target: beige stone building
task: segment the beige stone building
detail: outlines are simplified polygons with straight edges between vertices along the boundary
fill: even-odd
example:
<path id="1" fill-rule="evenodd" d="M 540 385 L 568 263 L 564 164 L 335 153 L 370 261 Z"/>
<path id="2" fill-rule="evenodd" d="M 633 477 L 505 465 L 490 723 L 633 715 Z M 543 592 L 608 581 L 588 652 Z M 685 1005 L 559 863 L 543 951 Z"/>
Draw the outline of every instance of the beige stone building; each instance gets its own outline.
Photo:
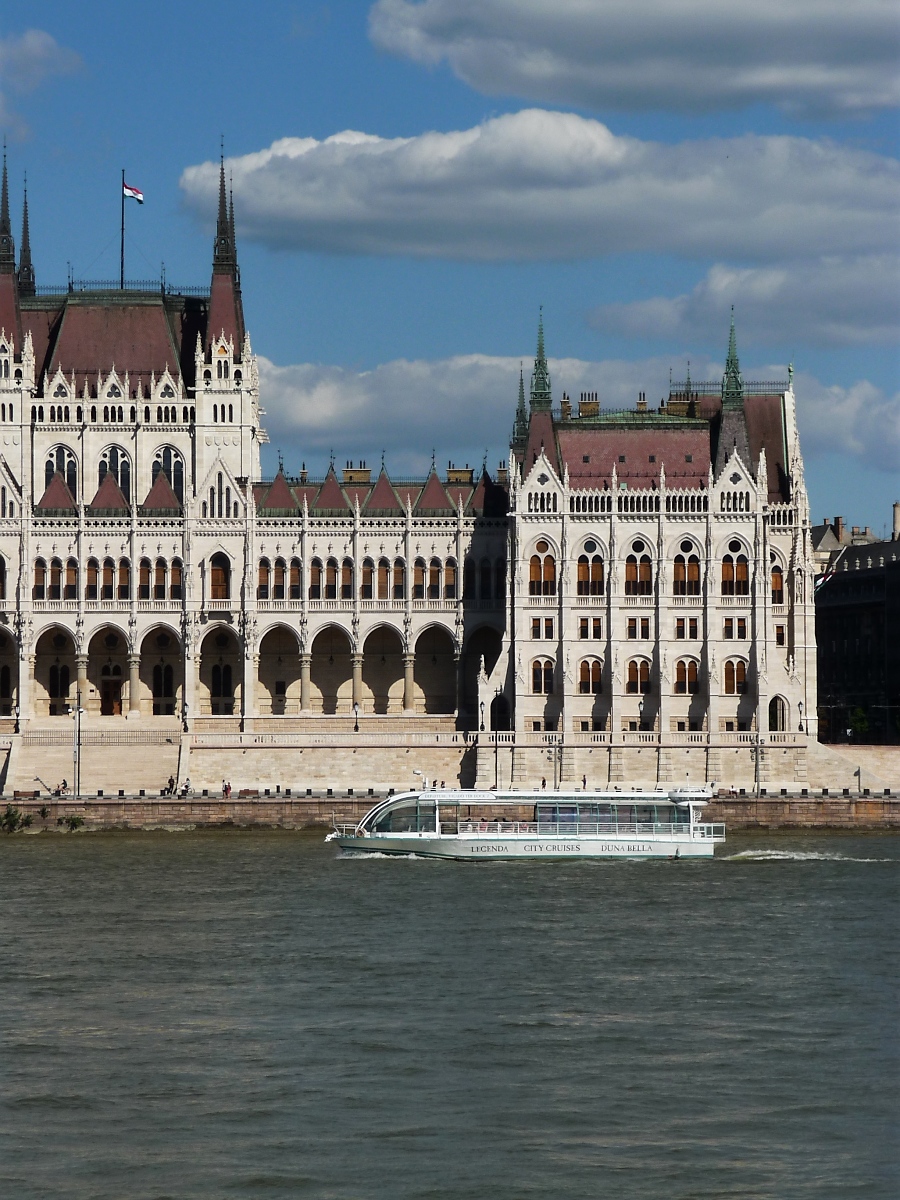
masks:
<path id="1" fill-rule="evenodd" d="M 529 400 L 522 380 L 508 467 L 493 478 L 464 468 L 409 481 L 357 462 L 314 481 L 305 473 L 262 479 L 259 448 L 266 439 L 255 358 L 244 326 L 233 222 L 223 178 L 210 288 L 36 286 L 25 210 L 19 262 L 14 253 L 4 166 L 0 240 L 0 621 L 0 711 L 6 792 L 66 771 L 75 710 L 80 710 L 83 788 L 154 789 L 171 773 L 209 788 L 219 781 L 299 791 L 400 788 L 423 776 L 451 783 L 664 782 L 714 778 L 739 788 L 805 786 L 808 746 L 815 737 L 815 654 L 809 517 L 791 383 L 744 384 L 733 333 L 722 383 L 677 385 L 657 409 L 608 412 L 595 394 L 553 403 L 541 328 Z"/>

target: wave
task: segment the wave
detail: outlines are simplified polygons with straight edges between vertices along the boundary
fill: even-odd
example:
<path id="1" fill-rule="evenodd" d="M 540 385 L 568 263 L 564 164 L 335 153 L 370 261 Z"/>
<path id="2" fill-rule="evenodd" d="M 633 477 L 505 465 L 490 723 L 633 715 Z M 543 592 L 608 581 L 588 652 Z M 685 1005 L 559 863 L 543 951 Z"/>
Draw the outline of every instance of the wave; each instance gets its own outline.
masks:
<path id="1" fill-rule="evenodd" d="M 721 856 L 723 861 L 830 861 L 862 863 L 873 863 L 894 862 L 899 861 L 891 858 L 864 858 L 851 856 L 838 853 L 829 853 L 810 851 L 793 851 L 769 849 L 742 851 L 734 854 Z"/>

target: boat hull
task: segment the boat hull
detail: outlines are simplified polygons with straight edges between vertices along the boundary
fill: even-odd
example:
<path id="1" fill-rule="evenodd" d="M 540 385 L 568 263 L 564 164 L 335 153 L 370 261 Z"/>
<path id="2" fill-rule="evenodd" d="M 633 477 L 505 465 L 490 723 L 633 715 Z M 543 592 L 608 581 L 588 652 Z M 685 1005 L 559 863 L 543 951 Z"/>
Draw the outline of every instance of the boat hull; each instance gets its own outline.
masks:
<path id="1" fill-rule="evenodd" d="M 368 837 L 340 836 L 333 839 L 343 851 L 388 855 L 409 855 L 466 861 L 579 858 L 639 859 L 713 857 L 715 844 L 712 838 L 645 836 L 618 837 L 609 835 L 565 836 L 511 835 L 438 837 L 418 834 L 377 834 Z"/>

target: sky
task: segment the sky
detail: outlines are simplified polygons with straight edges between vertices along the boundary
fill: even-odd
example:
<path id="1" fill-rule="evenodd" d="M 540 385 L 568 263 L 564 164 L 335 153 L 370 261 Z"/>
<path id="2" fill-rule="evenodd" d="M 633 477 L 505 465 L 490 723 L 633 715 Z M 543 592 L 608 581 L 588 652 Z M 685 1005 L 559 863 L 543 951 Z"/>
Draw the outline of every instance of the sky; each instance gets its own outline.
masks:
<path id="1" fill-rule="evenodd" d="M 27 172 L 32 248 L 38 284 L 118 277 L 120 170 L 146 197 L 127 209 L 126 275 L 202 285 L 209 278 L 220 139 L 233 188 L 246 320 L 259 361 L 267 430 L 264 471 L 312 469 L 364 460 L 400 476 L 453 462 L 495 469 L 507 453 L 521 362 L 530 371 L 541 305 L 555 398 L 596 390 L 606 408 L 632 407 L 640 390 L 657 404 L 673 379 L 714 380 L 721 376 L 733 304 L 744 380 L 784 380 L 791 362 L 814 522 L 837 514 L 882 533 L 900 496 L 898 24 L 893 0 L 758 0 L 751 6 L 692 0 L 407 0 L 155 4 L 6 0 L 0 20 L 0 124 L 7 139 L 16 238 Z"/>

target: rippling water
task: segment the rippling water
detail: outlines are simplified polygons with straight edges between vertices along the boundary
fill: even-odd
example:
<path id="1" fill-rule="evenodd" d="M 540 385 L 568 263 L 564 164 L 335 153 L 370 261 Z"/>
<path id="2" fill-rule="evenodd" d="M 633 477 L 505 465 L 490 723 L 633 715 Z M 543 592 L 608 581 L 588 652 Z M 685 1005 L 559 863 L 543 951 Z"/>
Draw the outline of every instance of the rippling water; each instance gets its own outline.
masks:
<path id="1" fill-rule="evenodd" d="M 0 841 L 2 1014 L 0 1193 L 15 1198 L 227 1197 L 424 1198 L 431 1200 L 569 1200 L 573 1198 L 894 1198 L 898 1188 L 897 892 L 900 837 L 735 835 L 717 860 L 675 863 L 557 862 L 459 864 L 417 860 L 341 859 L 317 835 L 208 833 L 15 836 Z"/>

